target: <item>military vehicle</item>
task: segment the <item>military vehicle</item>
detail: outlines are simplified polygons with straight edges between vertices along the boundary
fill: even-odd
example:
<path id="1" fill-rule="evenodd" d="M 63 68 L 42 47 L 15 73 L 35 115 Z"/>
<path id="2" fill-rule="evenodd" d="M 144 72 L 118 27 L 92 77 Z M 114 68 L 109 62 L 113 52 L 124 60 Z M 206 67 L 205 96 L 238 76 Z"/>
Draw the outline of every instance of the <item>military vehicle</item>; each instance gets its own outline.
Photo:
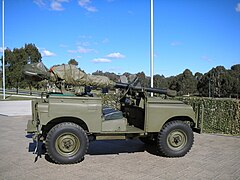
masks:
<path id="1" fill-rule="evenodd" d="M 98 140 L 113 140 L 138 138 L 145 143 L 156 146 L 160 155 L 168 157 L 181 157 L 188 153 L 193 144 L 194 138 L 193 132 L 201 133 L 201 121 L 197 113 L 194 112 L 191 106 L 184 104 L 183 102 L 161 97 L 152 97 L 149 93 L 163 94 L 165 96 L 174 96 L 175 92 L 167 89 L 145 88 L 140 86 L 136 77 L 131 83 L 121 82 L 115 83 L 114 87 L 122 90 L 122 96 L 119 98 L 120 108 L 116 109 L 109 107 L 103 105 L 101 97 L 89 96 L 85 94 L 84 96 L 67 95 L 62 93 L 57 94 L 51 93 L 42 93 L 41 99 L 36 99 L 32 101 L 32 119 L 28 121 L 26 132 L 34 134 L 33 139 L 38 143 L 41 141 L 45 142 L 46 152 L 55 163 L 62 164 L 68 164 L 77 163 L 82 160 L 88 149 L 89 141 Z"/>

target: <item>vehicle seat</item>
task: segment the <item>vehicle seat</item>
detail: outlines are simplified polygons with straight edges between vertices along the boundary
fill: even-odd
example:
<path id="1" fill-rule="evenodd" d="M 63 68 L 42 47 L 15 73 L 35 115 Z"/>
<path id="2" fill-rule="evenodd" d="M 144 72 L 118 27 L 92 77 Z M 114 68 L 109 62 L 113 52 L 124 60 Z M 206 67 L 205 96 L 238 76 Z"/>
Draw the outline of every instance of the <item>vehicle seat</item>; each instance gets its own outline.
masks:
<path id="1" fill-rule="evenodd" d="M 113 120 L 122 119 L 123 117 L 123 116 L 122 112 L 113 108 L 109 107 L 103 107 L 102 111 L 104 118 L 104 120 Z"/>

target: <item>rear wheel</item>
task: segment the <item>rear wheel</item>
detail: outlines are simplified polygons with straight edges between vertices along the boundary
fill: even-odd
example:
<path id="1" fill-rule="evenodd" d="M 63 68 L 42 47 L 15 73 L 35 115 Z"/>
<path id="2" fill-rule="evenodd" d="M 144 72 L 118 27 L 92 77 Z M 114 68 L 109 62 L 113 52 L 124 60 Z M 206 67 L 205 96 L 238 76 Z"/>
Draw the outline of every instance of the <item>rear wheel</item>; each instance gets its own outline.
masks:
<path id="1" fill-rule="evenodd" d="M 181 157 L 188 153 L 191 148 L 193 144 L 194 139 L 192 130 L 189 125 L 181 121 L 172 121 L 167 123 L 166 123 L 158 135 L 158 141 L 157 143 L 160 154 L 169 157 Z"/>
<path id="2" fill-rule="evenodd" d="M 63 164 L 67 164 L 76 163 L 82 160 L 82 159 L 87 151 L 89 143 L 88 137 L 87 136 L 85 132 L 81 127 L 76 124 L 68 122 L 64 122 L 66 123 L 62 123 L 58 124 L 51 129 L 47 135 L 46 140 L 46 149 L 48 154 L 52 160 L 56 163 Z"/>

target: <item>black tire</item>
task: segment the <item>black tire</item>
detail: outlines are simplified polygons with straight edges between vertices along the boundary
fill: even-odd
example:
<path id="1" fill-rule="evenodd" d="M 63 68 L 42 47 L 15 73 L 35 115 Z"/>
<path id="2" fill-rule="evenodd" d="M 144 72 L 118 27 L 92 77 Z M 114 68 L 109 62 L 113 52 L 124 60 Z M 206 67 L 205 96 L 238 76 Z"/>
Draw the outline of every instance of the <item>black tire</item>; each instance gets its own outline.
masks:
<path id="1" fill-rule="evenodd" d="M 181 157 L 188 153 L 192 146 L 194 141 L 193 132 L 189 125 L 185 123 L 182 121 L 172 121 L 165 124 L 160 132 L 159 131 L 158 138 L 157 147 L 160 154 L 161 155 L 168 157 Z"/>
<path id="2" fill-rule="evenodd" d="M 88 136 L 87 136 L 85 132 L 79 125 L 72 123 L 68 122 L 64 122 L 56 125 L 51 129 L 47 135 L 46 140 L 46 149 L 47 153 L 49 156 L 55 163 L 60 164 L 70 164 L 80 162 L 83 158 L 87 151 L 89 144 Z"/>

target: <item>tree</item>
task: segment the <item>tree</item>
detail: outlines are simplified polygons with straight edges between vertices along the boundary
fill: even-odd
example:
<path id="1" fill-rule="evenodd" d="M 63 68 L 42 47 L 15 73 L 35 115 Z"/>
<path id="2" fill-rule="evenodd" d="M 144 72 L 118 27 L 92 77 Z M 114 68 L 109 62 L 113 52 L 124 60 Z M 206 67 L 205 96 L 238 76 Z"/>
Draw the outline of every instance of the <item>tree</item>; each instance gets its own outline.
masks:
<path id="1" fill-rule="evenodd" d="M 97 71 L 92 73 L 92 75 L 96 75 L 105 76 L 109 78 L 111 80 L 115 82 L 117 82 L 119 80 L 119 76 L 114 73 L 109 72 L 105 72 L 97 70 Z"/>
<path id="2" fill-rule="evenodd" d="M 199 72 L 196 72 L 194 75 L 195 79 L 198 81 L 202 78 L 203 74 Z"/>
<path id="3" fill-rule="evenodd" d="M 240 89 L 240 64 L 235 64 L 237 65 L 233 65 L 229 71 L 230 77 L 231 75 L 232 88 L 232 92 L 231 96 L 234 96 L 238 98 L 239 97 Z"/>
<path id="4" fill-rule="evenodd" d="M 136 74 L 139 79 L 141 86 L 145 87 L 149 87 L 150 85 L 150 83 L 149 78 L 147 78 L 144 72 L 140 72 Z"/>
<path id="5" fill-rule="evenodd" d="M 13 60 L 13 54 L 12 52 L 8 47 L 5 51 L 5 74 L 6 80 L 5 84 L 6 82 L 6 87 L 7 87 L 11 88 L 15 86 L 12 84 L 10 76 L 11 76 L 10 73 L 10 68 L 11 70 L 10 63 L 12 58 Z M 3 60 L 2 58 L 4 57 L 1 57 L 1 62 L 3 65 Z"/>
<path id="6" fill-rule="evenodd" d="M 38 49 L 35 45 L 36 44 L 31 44 L 32 43 L 28 44 L 25 44 L 24 48 L 28 56 L 28 61 L 26 62 L 31 63 L 41 62 L 42 60 L 41 61 L 42 57 L 41 54 Z"/>
<path id="7" fill-rule="evenodd" d="M 205 73 L 199 81 L 197 87 L 200 94 L 200 95 L 204 96 L 219 97 L 228 97 L 231 95 L 232 87 L 231 76 L 229 72 L 222 66 L 217 66 L 216 68 L 212 68 L 208 73 Z"/>
<path id="8" fill-rule="evenodd" d="M 154 75 L 153 79 L 153 83 L 155 88 L 168 88 L 168 84 L 167 80 L 163 75 L 161 76 L 157 74 L 158 75 Z"/>
<path id="9" fill-rule="evenodd" d="M 78 66 L 78 62 L 74 59 L 70 59 L 68 62 L 69 66 L 70 64 L 73 65 Z"/>
<path id="10" fill-rule="evenodd" d="M 40 51 L 39 53 L 37 46 L 36 48 L 35 44 L 31 44 L 31 43 L 29 44 L 25 44 L 24 48 L 26 53 L 27 53 L 27 63 L 32 64 L 30 63 L 35 63 L 43 61 L 41 60 L 42 58 Z M 31 81 L 27 81 L 29 87 L 30 93 L 31 96 L 32 94 L 32 87 L 38 87 L 38 83 L 36 82 Z"/>
<path id="11" fill-rule="evenodd" d="M 177 91 L 179 95 L 182 95 L 193 94 L 197 92 L 197 81 L 195 77 L 193 76 L 192 72 L 188 69 L 187 69 L 181 74 L 180 74 L 173 78 L 172 79 L 170 83 L 169 88 Z"/>
<path id="12" fill-rule="evenodd" d="M 32 86 L 33 85 L 37 85 L 33 82 L 29 82 L 25 81 L 22 72 L 23 66 L 28 63 L 40 62 L 41 60 L 41 55 L 38 50 L 36 46 L 33 44 L 25 44 L 25 46 L 21 48 L 15 48 L 11 51 L 8 47 L 5 51 L 5 66 L 6 74 L 5 72 L 6 78 L 6 87 L 11 88 L 16 88 L 16 93 L 18 93 L 19 87 L 25 88 L 28 84 L 31 92 Z M 1 60 L 2 62 L 2 57 Z"/>
<path id="13" fill-rule="evenodd" d="M 9 71 L 11 68 L 10 75 L 10 76 L 12 83 L 16 89 L 16 93 L 18 94 L 19 86 L 20 88 L 20 83 L 24 80 L 23 77 L 22 73 L 22 69 L 25 64 L 27 64 L 27 61 L 28 57 L 27 53 L 26 53 L 24 48 L 20 48 L 20 49 L 15 48 L 12 52 L 13 54 L 13 59 L 10 60 L 10 67 Z"/>

